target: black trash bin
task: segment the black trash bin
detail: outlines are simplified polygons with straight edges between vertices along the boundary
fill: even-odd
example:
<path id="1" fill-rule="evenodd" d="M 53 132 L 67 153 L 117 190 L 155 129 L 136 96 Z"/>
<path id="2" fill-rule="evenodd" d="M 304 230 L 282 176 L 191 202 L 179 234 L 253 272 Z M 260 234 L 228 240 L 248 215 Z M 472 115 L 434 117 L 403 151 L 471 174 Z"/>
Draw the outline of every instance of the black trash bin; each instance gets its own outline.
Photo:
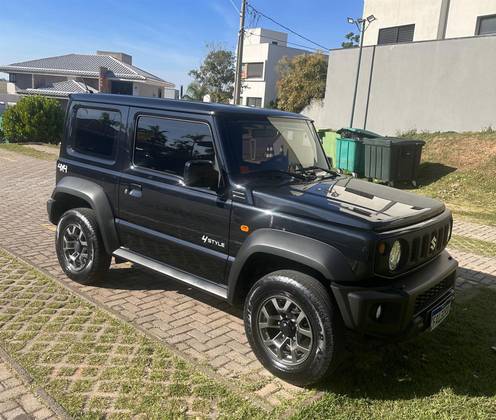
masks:
<path id="1" fill-rule="evenodd" d="M 426 142 L 419 140 L 412 140 L 396 138 L 382 137 L 380 138 L 371 138 L 363 139 L 364 149 L 365 173 L 365 177 L 373 179 L 377 179 L 388 183 L 391 187 L 396 182 L 407 181 L 411 182 L 413 186 L 416 186 L 416 181 L 421 158 L 422 148 Z"/>

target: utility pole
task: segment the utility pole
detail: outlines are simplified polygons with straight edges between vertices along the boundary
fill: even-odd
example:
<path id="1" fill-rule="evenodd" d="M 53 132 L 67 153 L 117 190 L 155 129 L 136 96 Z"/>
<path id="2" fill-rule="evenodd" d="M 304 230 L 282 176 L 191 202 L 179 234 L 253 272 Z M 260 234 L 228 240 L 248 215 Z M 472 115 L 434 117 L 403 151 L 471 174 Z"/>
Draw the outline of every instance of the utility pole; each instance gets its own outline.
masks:
<path id="1" fill-rule="evenodd" d="M 355 108 L 356 104 L 357 94 L 359 79 L 361 66 L 361 62 L 363 47 L 365 27 L 366 20 L 361 21 L 362 28 L 360 31 L 361 36 L 360 37 L 359 55 L 358 60 L 358 64 L 357 68 L 355 84 L 352 109 L 351 115 L 350 128 L 353 127 L 354 119 Z"/>
<path id="2" fill-rule="evenodd" d="M 348 18 L 348 23 L 356 25 L 358 29 L 360 36 L 359 54 L 358 61 L 355 84 L 352 107 L 350 123 L 350 127 L 353 127 L 356 103 L 358 87 L 361 65 L 362 54 L 363 48 L 364 38 L 365 32 L 371 23 L 376 20 L 375 15 L 371 15 L 366 18 L 352 19 L 354 18 Z"/>
<path id="3" fill-rule="evenodd" d="M 238 35 L 237 55 L 236 60 L 235 87 L 234 85 L 234 104 L 239 106 L 240 102 L 242 83 L 242 77 L 241 79 L 242 66 L 243 46 L 244 40 L 244 30 L 246 7 L 246 0 L 242 0 L 240 12 L 240 27 Z"/>

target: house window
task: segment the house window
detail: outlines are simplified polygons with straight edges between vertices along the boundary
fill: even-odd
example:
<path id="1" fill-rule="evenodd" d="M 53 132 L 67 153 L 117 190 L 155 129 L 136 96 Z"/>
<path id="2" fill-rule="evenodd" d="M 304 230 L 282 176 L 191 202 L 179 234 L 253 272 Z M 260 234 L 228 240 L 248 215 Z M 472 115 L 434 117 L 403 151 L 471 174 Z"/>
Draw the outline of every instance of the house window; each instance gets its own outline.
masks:
<path id="1" fill-rule="evenodd" d="M 128 82 L 112 80 L 111 83 L 111 91 L 110 93 L 114 94 L 129 95 L 133 95 L 133 84 L 132 82 Z"/>
<path id="2" fill-rule="evenodd" d="M 12 73 L 9 73 L 9 82 L 14 83 L 16 83 L 16 74 Z"/>
<path id="3" fill-rule="evenodd" d="M 258 97 L 247 97 L 246 101 L 246 105 L 248 106 L 255 107 L 262 107 L 262 98 Z"/>
<path id="4" fill-rule="evenodd" d="M 482 16 L 478 17 L 477 22 L 476 31 L 476 35 L 482 35 L 495 34 L 496 32 L 496 15 L 490 15 L 486 16 Z"/>
<path id="5" fill-rule="evenodd" d="M 78 108 L 76 112 L 75 119 L 74 139 L 72 149 L 79 153 L 91 155 L 105 159 L 111 159 L 113 155 L 114 146 L 117 141 L 121 125 L 121 117 L 119 112 L 87 108 Z"/>
<path id="6" fill-rule="evenodd" d="M 242 73 L 242 78 L 246 79 L 257 78 L 263 78 L 263 63 L 245 63 L 243 64 Z"/>
<path id="7" fill-rule="evenodd" d="M 397 43 L 412 42 L 414 37 L 415 25 L 411 24 L 412 25 L 397 26 L 395 27 L 383 28 L 379 30 L 378 45 Z"/>
<path id="8" fill-rule="evenodd" d="M 134 156 L 134 164 L 138 166 L 172 174 L 183 176 L 185 163 L 190 160 L 195 159 L 214 161 L 214 147 L 210 127 L 206 124 L 172 119 L 143 116 L 139 118 L 136 132 Z"/>

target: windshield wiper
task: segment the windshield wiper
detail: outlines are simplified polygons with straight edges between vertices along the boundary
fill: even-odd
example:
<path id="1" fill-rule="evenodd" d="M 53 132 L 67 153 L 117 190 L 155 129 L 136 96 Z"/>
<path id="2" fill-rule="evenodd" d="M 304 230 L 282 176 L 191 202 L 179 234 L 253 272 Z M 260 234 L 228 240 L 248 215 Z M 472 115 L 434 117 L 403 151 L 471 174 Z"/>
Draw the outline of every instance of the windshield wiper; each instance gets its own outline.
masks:
<path id="1" fill-rule="evenodd" d="M 281 170 L 277 169 L 264 169 L 266 170 L 261 170 L 252 172 L 251 174 L 252 174 L 275 173 L 288 175 L 299 179 L 306 180 L 307 176 L 306 175 L 294 172 Z"/>
<path id="2" fill-rule="evenodd" d="M 318 166 L 311 166 L 307 167 L 303 167 L 295 170 L 301 172 L 302 172 L 314 170 L 320 170 L 328 173 L 334 176 L 338 176 L 341 175 L 337 172 L 330 169 L 323 168 Z"/>

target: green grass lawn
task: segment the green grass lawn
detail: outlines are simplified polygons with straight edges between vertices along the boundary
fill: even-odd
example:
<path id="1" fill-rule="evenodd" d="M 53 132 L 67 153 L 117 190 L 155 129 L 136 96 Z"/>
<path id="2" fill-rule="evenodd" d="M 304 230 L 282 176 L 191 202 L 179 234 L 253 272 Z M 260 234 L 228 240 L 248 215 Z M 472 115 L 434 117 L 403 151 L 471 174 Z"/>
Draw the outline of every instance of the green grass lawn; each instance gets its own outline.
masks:
<path id="1" fill-rule="evenodd" d="M 431 333 L 427 333 L 411 342 L 389 346 L 380 350 L 362 351 L 354 355 L 335 376 L 320 388 L 326 393 L 323 399 L 295 414 L 295 419 L 313 419 L 317 418 L 342 419 L 496 419 L 496 351 L 491 347 L 496 346 L 496 325 L 494 311 L 496 300 L 496 292 L 486 289 L 475 289 L 471 292 L 463 291 L 466 295 L 457 301 L 446 323 Z"/>
<path id="2" fill-rule="evenodd" d="M 37 150 L 26 145 L 15 143 L 0 143 L 0 150 L 5 150 L 9 151 L 44 160 L 51 161 L 56 161 L 58 157 L 54 154 L 48 153 L 43 151 Z M 57 145 L 53 145 L 54 147 L 58 147 Z"/>
<path id="3" fill-rule="evenodd" d="M 441 199 L 453 210 L 454 214 L 480 223 L 496 225 L 496 212 L 493 207 L 496 202 L 496 132 L 489 130 L 484 132 L 472 133 L 416 133 L 408 134 L 404 136 L 424 140 L 426 144 L 423 150 L 422 161 L 418 178 L 419 184 L 418 193 Z"/>

